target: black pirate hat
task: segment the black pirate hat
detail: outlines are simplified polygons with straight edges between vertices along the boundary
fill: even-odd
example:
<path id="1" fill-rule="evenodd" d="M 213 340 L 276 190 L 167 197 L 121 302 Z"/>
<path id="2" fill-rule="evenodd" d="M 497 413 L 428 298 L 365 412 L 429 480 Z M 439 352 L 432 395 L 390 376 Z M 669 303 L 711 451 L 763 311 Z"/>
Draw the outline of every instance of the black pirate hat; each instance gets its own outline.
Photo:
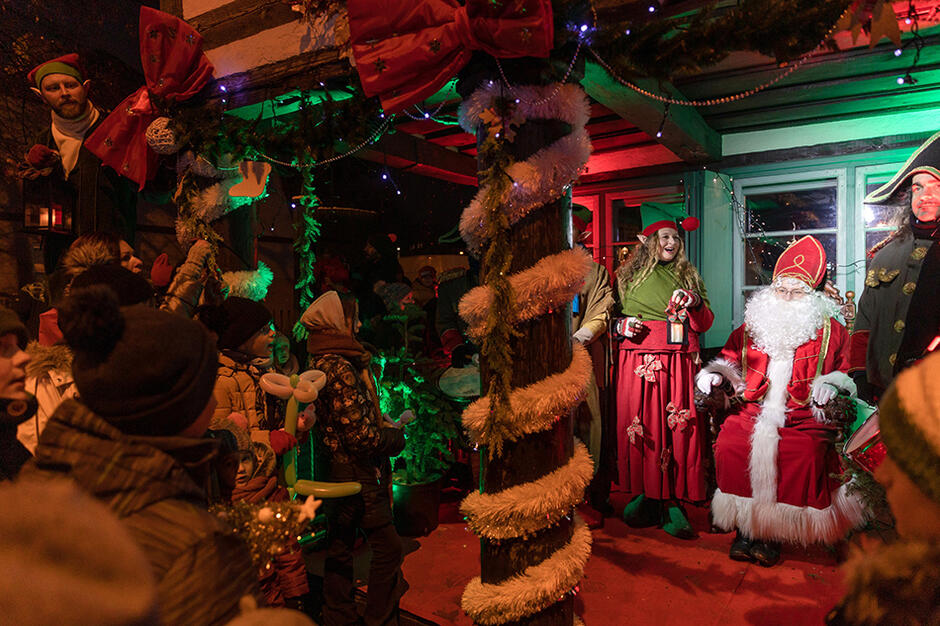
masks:
<path id="1" fill-rule="evenodd" d="M 928 173 L 940 179 L 940 138 L 940 131 L 932 136 L 914 152 L 901 169 L 886 183 L 866 196 L 864 200 L 864 204 L 886 204 L 902 184 L 913 176 L 920 173 Z"/>

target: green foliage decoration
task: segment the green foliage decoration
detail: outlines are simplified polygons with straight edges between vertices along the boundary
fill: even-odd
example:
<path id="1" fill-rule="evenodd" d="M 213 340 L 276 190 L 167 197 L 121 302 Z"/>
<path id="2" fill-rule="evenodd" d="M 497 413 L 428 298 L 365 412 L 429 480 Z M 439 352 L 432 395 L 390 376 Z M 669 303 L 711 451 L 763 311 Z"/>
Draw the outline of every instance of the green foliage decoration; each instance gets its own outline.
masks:
<path id="1" fill-rule="evenodd" d="M 430 359 L 421 357 L 419 352 L 426 323 L 426 312 L 413 303 L 405 303 L 401 311 L 385 316 L 385 321 L 393 326 L 402 338 L 400 347 L 383 350 L 374 360 L 378 375 L 378 391 L 381 411 L 396 419 L 404 410 L 411 410 L 416 418 L 404 427 L 405 447 L 401 454 L 393 460 L 394 476 L 397 483 L 418 484 L 430 482 L 442 476 L 453 462 L 452 446 L 460 436 L 459 428 L 460 412 L 457 405 L 434 384 L 432 374 L 436 364 Z"/>
<path id="2" fill-rule="evenodd" d="M 299 293 L 301 310 L 305 310 L 316 297 L 314 289 L 314 265 L 316 261 L 315 246 L 320 234 L 321 224 L 316 218 L 316 209 L 319 205 L 319 200 L 315 190 L 315 176 L 312 164 L 301 169 L 303 192 L 299 202 L 301 208 L 299 219 L 295 221 L 295 229 L 297 234 L 294 244 L 294 248 L 299 258 L 299 277 L 294 289 Z"/>
<path id="3" fill-rule="evenodd" d="M 315 99 L 309 91 L 302 94 L 298 111 L 287 120 L 258 118 L 251 121 L 225 114 L 219 102 L 200 106 L 180 106 L 158 101 L 157 106 L 168 115 L 179 143 L 215 164 L 223 159 L 235 163 L 245 159 L 269 161 L 284 174 L 294 174 L 297 169 L 302 178 L 301 210 L 297 211 L 294 224 L 296 235 L 294 246 L 300 261 L 300 274 L 296 288 L 299 294 L 301 307 L 306 308 L 315 297 L 313 270 L 315 259 L 314 249 L 320 234 L 320 225 L 315 216 L 319 201 L 315 193 L 316 171 L 323 163 L 366 141 L 382 127 L 381 108 L 376 98 L 365 98 L 351 74 L 356 97 L 335 101 L 326 89 Z M 180 218 L 188 231 L 216 246 L 222 239 L 208 223 L 199 220 L 192 208 L 194 199 L 201 189 L 198 177 L 187 175 L 182 180 L 178 203 Z M 295 326 L 295 335 L 303 332 Z"/>
<path id="4" fill-rule="evenodd" d="M 508 421 L 511 409 L 510 398 L 513 363 L 511 341 L 518 333 L 510 322 L 515 305 L 515 300 L 509 279 L 512 257 L 509 235 L 510 227 L 507 212 L 503 210 L 511 188 L 511 180 L 505 170 L 514 162 L 506 146 L 513 134 L 505 131 L 512 129 L 509 121 L 515 118 L 515 104 L 511 99 L 501 99 L 483 113 L 482 120 L 486 133 L 479 147 L 480 187 L 489 189 L 482 202 L 484 209 L 484 235 L 486 242 L 482 261 L 483 283 L 493 290 L 494 298 L 485 322 L 481 353 L 487 365 L 489 377 L 486 383 L 486 394 L 490 400 L 490 414 L 483 428 L 488 440 L 496 442 L 488 451 L 491 457 L 501 453 L 502 441 L 507 437 L 498 435 Z"/>
<path id="5" fill-rule="evenodd" d="M 650 2 L 646 0 L 594 6 L 594 2 L 586 0 L 552 0 L 555 19 L 555 52 L 565 49 L 565 43 L 584 41 L 622 76 L 628 78 L 648 77 L 666 81 L 698 72 L 704 67 L 716 64 L 736 50 L 756 51 L 782 62 L 791 61 L 814 49 L 827 34 L 850 4 L 852 0 L 741 0 L 731 7 L 712 1 L 698 9 L 667 17 L 662 15 L 670 10 L 669 4 L 649 13 Z M 590 26 L 586 33 L 579 31 L 582 24 Z"/>

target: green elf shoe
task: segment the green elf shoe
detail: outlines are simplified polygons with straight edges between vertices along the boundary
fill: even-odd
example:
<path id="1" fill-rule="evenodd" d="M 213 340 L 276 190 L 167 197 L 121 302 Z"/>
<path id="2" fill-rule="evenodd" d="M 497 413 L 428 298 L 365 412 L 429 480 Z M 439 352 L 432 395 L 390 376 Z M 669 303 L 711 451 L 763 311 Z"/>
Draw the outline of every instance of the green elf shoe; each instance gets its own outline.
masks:
<path id="1" fill-rule="evenodd" d="M 662 514 L 662 503 L 658 500 L 646 498 L 646 495 L 640 494 L 628 503 L 624 509 L 623 514 L 623 519 L 628 526 L 635 528 L 645 528 L 659 525 Z"/>
<path id="2" fill-rule="evenodd" d="M 663 515 L 663 523 L 662 527 L 664 531 L 671 535 L 681 539 L 691 539 L 696 536 L 694 531 L 691 526 L 682 509 L 678 504 L 672 503 L 667 506 Z"/>

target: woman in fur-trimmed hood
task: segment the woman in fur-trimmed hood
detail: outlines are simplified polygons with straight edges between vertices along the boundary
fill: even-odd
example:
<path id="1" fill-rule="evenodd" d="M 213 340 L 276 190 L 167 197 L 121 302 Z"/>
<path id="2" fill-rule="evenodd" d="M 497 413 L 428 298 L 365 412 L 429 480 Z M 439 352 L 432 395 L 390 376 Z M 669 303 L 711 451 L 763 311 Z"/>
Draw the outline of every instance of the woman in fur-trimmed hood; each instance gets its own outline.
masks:
<path id="1" fill-rule="evenodd" d="M 328 291 L 313 302 L 299 320 L 309 332 L 308 341 L 309 367 L 325 372 L 327 381 L 315 402 L 317 417 L 316 430 L 329 457 L 327 481 L 361 481 L 362 487 L 360 494 L 325 502 L 324 510 L 330 523 L 325 568 L 323 622 L 329 624 L 356 623 L 358 618 L 353 593 L 353 550 L 358 528 L 363 529 L 372 552 L 364 624 L 397 624 L 398 600 L 407 588 L 401 572 L 403 553 L 402 542 L 393 525 L 390 498 L 390 457 L 399 454 L 404 446 L 404 434 L 384 422 L 370 370 L 371 355 L 354 336 L 359 325 L 357 301 L 349 296 L 342 300 L 336 291 Z"/>

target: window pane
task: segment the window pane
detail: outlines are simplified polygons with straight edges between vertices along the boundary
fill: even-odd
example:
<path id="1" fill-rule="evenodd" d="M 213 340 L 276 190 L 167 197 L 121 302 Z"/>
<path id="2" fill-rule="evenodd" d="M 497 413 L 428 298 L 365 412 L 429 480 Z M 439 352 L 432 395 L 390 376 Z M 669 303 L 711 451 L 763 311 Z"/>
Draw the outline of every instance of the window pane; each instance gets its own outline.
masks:
<path id="1" fill-rule="evenodd" d="M 863 214 L 866 228 L 874 228 L 890 226 L 895 208 L 890 206 L 863 204 Z M 865 191 L 866 196 L 881 186 L 881 183 L 867 183 Z"/>
<path id="2" fill-rule="evenodd" d="M 642 223 L 639 205 L 626 205 L 624 200 L 621 199 L 612 201 L 612 233 L 614 242 L 627 242 L 631 243 L 637 241 L 636 237 L 642 230 Z"/>
<path id="3" fill-rule="evenodd" d="M 748 233 L 803 230 L 825 228 L 835 228 L 837 224 L 837 190 L 834 186 L 811 189 L 770 193 L 747 193 L 746 200 Z"/>
<path id="4" fill-rule="evenodd" d="M 792 240 L 802 238 L 798 234 L 778 237 L 768 237 L 763 240 L 755 238 L 745 240 L 744 258 L 745 262 L 745 285 L 756 286 L 770 284 L 776 261 Z M 837 238 L 836 233 L 830 234 L 818 234 L 812 235 L 822 244 L 827 256 L 827 264 L 833 267 L 837 258 Z"/>

